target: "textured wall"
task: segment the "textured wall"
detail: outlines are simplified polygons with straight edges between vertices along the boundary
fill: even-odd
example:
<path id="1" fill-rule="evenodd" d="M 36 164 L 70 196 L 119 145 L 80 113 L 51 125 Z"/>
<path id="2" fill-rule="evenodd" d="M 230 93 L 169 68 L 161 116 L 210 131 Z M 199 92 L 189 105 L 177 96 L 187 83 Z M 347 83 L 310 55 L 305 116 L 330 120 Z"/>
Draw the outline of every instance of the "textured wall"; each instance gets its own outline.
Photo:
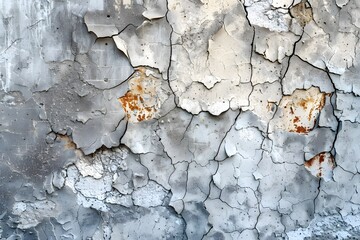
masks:
<path id="1" fill-rule="evenodd" d="M 242 0 L 0 0 L 0 49 L 0 239 L 114 239 L 195 239 L 245 239 L 360 239 L 360 97 L 360 46 L 359 42 L 360 4 L 359 0 Z"/>

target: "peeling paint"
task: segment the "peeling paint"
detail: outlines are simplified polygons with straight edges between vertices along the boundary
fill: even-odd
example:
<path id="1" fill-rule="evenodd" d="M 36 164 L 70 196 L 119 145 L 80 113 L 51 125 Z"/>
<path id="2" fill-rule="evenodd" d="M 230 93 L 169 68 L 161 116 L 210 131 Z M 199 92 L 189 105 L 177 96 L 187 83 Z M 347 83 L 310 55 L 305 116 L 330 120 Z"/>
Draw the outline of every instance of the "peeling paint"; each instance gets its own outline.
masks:
<path id="1" fill-rule="evenodd" d="M 168 96 L 169 92 L 166 93 L 162 87 L 162 82 L 164 81 L 159 73 L 149 68 L 138 67 L 135 72 L 129 79 L 129 91 L 123 96 L 118 99 L 125 111 L 130 122 L 140 122 L 145 120 L 149 120 L 159 116 L 158 111 Z"/>
<path id="2" fill-rule="evenodd" d="M 360 231 L 360 168 L 359 145 L 360 131 L 359 35 L 360 23 L 358 15 L 360 6 L 357 1 L 275 0 L 145 0 L 11 1 L 0 0 L 1 13 L 0 32 L 0 124 L 0 239 L 195 239 L 243 239 L 248 240 L 289 239 L 358 239 Z"/>
<path id="3" fill-rule="evenodd" d="M 319 178 L 323 178 L 326 181 L 330 181 L 332 178 L 332 172 L 335 167 L 335 163 L 334 158 L 331 154 L 327 152 L 322 152 L 324 153 L 320 153 L 307 161 L 304 164 L 305 168 L 313 175 Z"/>
<path id="4" fill-rule="evenodd" d="M 325 104 L 326 93 L 321 93 L 318 88 L 313 87 L 307 90 L 295 90 L 293 94 L 289 96 L 284 96 L 281 100 L 276 120 L 277 126 L 287 131 L 292 132 L 303 134 L 309 133 L 315 126 L 318 120 L 319 115 Z"/>

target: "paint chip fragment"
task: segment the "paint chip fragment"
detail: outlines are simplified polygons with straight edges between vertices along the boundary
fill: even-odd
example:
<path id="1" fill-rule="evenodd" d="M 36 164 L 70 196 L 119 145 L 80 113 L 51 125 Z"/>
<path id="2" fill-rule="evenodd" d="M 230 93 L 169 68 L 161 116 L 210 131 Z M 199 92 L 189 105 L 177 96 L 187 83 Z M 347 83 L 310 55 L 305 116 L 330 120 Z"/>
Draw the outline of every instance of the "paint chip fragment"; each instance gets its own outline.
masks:
<path id="1" fill-rule="evenodd" d="M 330 153 L 326 152 L 322 152 L 312 158 L 304 163 L 305 168 L 314 176 L 319 177 L 317 178 L 322 178 L 326 181 L 330 181 L 332 179 L 333 171 L 334 167 L 335 169 L 335 163 L 334 158 Z"/>
<path id="2" fill-rule="evenodd" d="M 298 20 L 299 24 L 303 27 L 309 22 L 313 19 L 313 15 L 312 10 L 308 2 L 303 0 L 304 1 L 302 1 L 294 6 L 290 9 L 290 12 L 293 17 Z"/>
<path id="3" fill-rule="evenodd" d="M 307 90 L 296 90 L 292 95 L 283 97 L 279 106 L 280 110 L 278 114 L 277 122 L 277 126 L 290 132 L 305 134 L 309 133 L 315 126 L 320 113 L 325 104 L 326 96 L 329 94 L 320 92 L 318 88 L 312 87 Z"/>
<path id="4" fill-rule="evenodd" d="M 102 11 L 97 11 L 99 12 L 89 12 L 85 14 L 84 19 L 84 20 L 89 32 L 93 32 L 98 38 L 113 36 L 113 35 L 118 34 L 119 30 L 111 20 L 111 19 L 101 16 L 103 15 Z M 98 24 L 97 20 L 98 22 L 101 18 L 102 22 Z"/>

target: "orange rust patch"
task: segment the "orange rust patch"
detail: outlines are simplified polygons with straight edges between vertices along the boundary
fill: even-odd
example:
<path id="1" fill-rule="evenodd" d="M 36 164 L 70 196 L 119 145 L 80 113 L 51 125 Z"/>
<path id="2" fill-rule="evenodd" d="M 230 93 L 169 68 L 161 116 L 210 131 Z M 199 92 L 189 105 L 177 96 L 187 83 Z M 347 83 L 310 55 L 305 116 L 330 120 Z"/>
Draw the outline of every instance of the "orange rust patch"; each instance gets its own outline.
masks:
<path id="1" fill-rule="evenodd" d="M 125 95 L 125 96 L 118 98 L 119 101 L 122 105 L 126 112 L 128 119 L 131 119 L 131 117 L 134 113 L 136 116 L 136 118 L 139 122 L 144 120 L 148 120 L 152 118 L 153 113 L 156 111 L 154 107 L 146 107 L 143 105 L 147 104 L 144 101 L 143 97 L 139 95 L 134 95 L 132 92 L 128 91 Z"/>
<path id="2" fill-rule="evenodd" d="M 136 87 L 139 92 L 143 91 L 143 89 L 141 85 L 137 85 Z"/>
<path id="3" fill-rule="evenodd" d="M 123 96 L 118 99 L 126 113 L 126 115 L 130 122 L 140 122 L 146 120 L 152 119 L 157 111 L 157 107 L 160 105 L 158 101 L 157 94 L 158 86 L 160 81 L 155 77 L 151 74 L 147 75 L 147 70 L 143 67 L 138 67 L 129 82 L 129 91 Z"/>
<path id="4" fill-rule="evenodd" d="M 326 97 L 328 94 L 320 92 L 319 88 L 313 87 L 306 90 L 296 90 L 292 95 L 283 97 L 280 103 L 280 109 L 282 109 L 280 118 L 281 123 L 278 125 L 288 131 L 302 134 L 306 134 L 312 130 L 316 125 L 317 120 L 321 110 L 325 107 Z"/>
<path id="5" fill-rule="evenodd" d="M 309 103 L 310 104 L 314 102 L 315 101 L 311 98 L 309 98 L 305 99 L 299 100 L 301 101 L 297 104 L 300 106 L 305 110 L 307 109 Z"/>
<path id="6" fill-rule="evenodd" d="M 138 95 L 134 95 L 132 92 L 128 91 L 123 97 L 119 98 L 119 100 L 123 106 L 123 107 L 128 108 L 133 111 L 138 110 L 140 110 L 139 104 L 144 101 L 143 100 L 142 97 Z"/>
<path id="7" fill-rule="evenodd" d="M 296 116 L 295 117 L 293 120 L 294 124 L 295 123 L 299 122 L 299 118 L 300 117 Z"/>
<path id="8" fill-rule="evenodd" d="M 308 129 L 302 126 L 296 126 L 296 132 L 299 133 L 307 133 L 311 130 L 309 129 Z"/>
<path id="9" fill-rule="evenodd" d="M 321 177 L 325 178 L 326 177 L 328 181 L 329 180 L 331 175 L 332 175 L 332 171 L 335 167 L 335 162 L 334 158 L 330 153 L 326 152 L 321 152 L 315 156 L 304 163 L 305 168 L 309 171 L 315 176 L 319 178 Z"/>
<path id="10" fill-rule="evenodd" d="M 304 163 L 304 166 L 310 168 L 308 167 L 312 167 L 317 161 L 319 155 L 323 155 L 322 154 L 321 152 L 320 154 L 315 156 Z"/>

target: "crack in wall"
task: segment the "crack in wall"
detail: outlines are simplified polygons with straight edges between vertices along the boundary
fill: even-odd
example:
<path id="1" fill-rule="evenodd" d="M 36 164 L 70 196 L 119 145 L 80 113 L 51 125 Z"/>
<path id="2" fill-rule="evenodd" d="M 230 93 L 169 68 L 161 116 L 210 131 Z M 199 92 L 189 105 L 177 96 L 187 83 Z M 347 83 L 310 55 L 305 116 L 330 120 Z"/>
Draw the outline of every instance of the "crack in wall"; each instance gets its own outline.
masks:
<path id="1" fill-rule="evenodd" d="M 0 238 L 37 239 L 65 238 L 120 239 L 307 239 L 345 239 L 359 236 L 359 146 L 358 70 L 359 24 L 356 17 L 357 2 L 333 1 L 324 2 L 295 0 L 225 1 L 203 0 L 199 1 L 159 0 L 130 1 L 108 0 L 99 2 L 79 0 L 75 2 L 51 2 L 36 1 L 32 4 L 2 3 L 1 38 L 5 44 L 0 50 L 0 82 L 0 176 L 3 181 L 0 185 Z"/>

